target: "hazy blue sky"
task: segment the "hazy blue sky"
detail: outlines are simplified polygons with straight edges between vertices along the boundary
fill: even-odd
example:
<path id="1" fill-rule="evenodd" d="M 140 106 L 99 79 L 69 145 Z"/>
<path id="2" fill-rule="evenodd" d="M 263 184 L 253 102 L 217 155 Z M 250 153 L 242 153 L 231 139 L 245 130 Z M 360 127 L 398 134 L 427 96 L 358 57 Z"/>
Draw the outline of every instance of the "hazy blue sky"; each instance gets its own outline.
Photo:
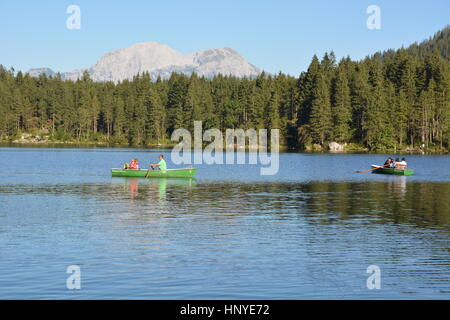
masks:
<path id="1" fill-rule="evenodd" d="M 425 0 L 371 0 L 311 1 L 289 0 L 267 1 L 234 0 L 216 1 L 211 0 L 107 1 L 102 0 L 12 1 L 0 0 L 0 64 L 25 71 L 30 68 L 47 66 L 57 71 L 69 71 L 73 69 L 92 66 L 105 52 L 131 45 L 136 42 L 151 41 L 161 42 L 183 53 L 190 53 L 198 50 L 228 46 L 234 48 L 253 64 L 270 72 L 281 71 L 295 75 L 306 69 L 314 53 L 321 56 L 326 50 L 334 50 L 338 58 L 348 55 L 357 60 L 378 50 L 406 46 L 415 41 L 424 40 L 446 25 L 450 23 L 450 0 Z M 69 30 L 66 26 L 66 8 L 73 3 L 81 8 L 81 30 Z M 369 30 L 366 26 L 366 8 L 373 3 L 381 8 L 381 30 Z"/>

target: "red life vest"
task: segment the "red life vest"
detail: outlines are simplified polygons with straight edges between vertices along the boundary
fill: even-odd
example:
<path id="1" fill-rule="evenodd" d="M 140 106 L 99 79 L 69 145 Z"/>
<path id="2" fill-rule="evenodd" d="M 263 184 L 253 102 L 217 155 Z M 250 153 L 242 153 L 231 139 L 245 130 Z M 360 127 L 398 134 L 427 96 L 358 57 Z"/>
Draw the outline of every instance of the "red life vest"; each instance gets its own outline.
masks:
<path id="1" fill-rule="evenodd" d="M 129 169 L 136 170 L 138 169 L 138 163 L 136 162 L 131 162 L 129 166 Z"/>

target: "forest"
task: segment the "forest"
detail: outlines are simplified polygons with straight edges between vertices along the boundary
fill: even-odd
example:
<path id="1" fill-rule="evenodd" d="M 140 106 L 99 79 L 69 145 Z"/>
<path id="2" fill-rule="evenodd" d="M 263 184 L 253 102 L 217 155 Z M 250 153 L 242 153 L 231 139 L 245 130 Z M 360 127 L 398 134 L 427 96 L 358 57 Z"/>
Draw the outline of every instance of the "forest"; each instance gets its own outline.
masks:
<path id="1" fill-rule="evenodd" d="M 45 136 L 51 141 L 104 143 L 110 145 L 151 146 L 170 144 L 170 134 L 177 128 L 192 129 L 194 120 L 203 120 L 203 129 L 216 128 L 223 130 L 230 128 L 280 129 L 281 144 L 290 150 L 327 150 L 330 141 L 348 145 L 347 149 L 358 148 L 370 151 L 427 149 L 446 153 L 450 148 L 450 111 L 449 96 L 450 76 L 450 27 L 446 27 L 424 42 L 396 50 L 378 52 L 359 61 L 354 61 L 347 57 L 337 61 L 334 52 L 325 53 L 322 57 L 313 56 L 307 70 L 296 77 L 282 73 L 270 74 L 263 72 L 253 79 L 219 75 L 211 79 L 174 73 L 166 80 L 151 81 L 149 75 L 145 73 L 119 83 L 91 81 L 87 72 L 77 81 L 63 81 L 60 76 L 50 77 L 42 75 L 38 78 L 0 66 L 0 141 L 15 141 L 24 133 Z"/>

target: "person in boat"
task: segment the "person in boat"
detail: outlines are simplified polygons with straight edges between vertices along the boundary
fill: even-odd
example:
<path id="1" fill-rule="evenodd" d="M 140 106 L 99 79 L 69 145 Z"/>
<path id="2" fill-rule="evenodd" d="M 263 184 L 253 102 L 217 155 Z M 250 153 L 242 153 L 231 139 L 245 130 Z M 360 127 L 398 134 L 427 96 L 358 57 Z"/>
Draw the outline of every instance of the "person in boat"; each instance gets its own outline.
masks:
<path id="1" fill-rule="evenodd" d="M 139 169 L 138 160 L 139 159 L 132 159 L 130 164 L 129 165 L 128 169 L 133 170 L 137 170 Z"/>
<path id="2" fill-rule="evenodd" d="M 392 168 L 400 170 L 402 169 L 402 167 L 401 163 L 400 158 L 396 158 L 394 163 L 394 167 Z"/>
<path id="3" fill-rule="evenodd" d="M 395 162 L 394 158 L 389 157 L 390 159 L 389 166 L 386 167 L 390 168 L 394 168 L 395 166 Z"/>
<path id="4" fill-rule="evenodd" d="M 383 166 L 384 167 L 391 167 L 391 165 L 393 161 L 394 160 L 390 157 L 388 157 Z"/>
<path id="5" fill-rule="evenodd" d="M 151 164 L 150 166 L 154 171 L 155 167 L 158 168 L 160 169 L 158 170 L 165 170 L 167 169 L 167 165 L 164 159 L 164 157 L 165 156 L 161 155 L 159 157 L 159 163 L 155 164 Z"/>
<path id="6" fill-rule="evenodd" d="M 400 162 L 400 167 L 401 165 L 403 171 L 404 170 L 407 168 L 407 163 L 405 158 L 403 157 Z"/>

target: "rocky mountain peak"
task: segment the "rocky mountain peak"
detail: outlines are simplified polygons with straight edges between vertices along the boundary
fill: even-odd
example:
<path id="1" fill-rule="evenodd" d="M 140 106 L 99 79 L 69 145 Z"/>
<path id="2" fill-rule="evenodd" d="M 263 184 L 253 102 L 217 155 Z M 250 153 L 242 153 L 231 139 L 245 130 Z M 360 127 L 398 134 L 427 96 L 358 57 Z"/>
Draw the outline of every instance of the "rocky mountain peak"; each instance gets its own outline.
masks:
<path id="1" fill-rule="evenodd" d="M 219 49 L 208 49 L 185 55 L 180 53 L 166 45 L 156 42 L 151 41 L 137 43 L 125 48 L 118 49 L 105 54 L 91 67 L 87 69 L 81 69 L 61 74 L 63 79 L 76 80 L 82 76 L 84 70 L 87 70 L 94 81 L 110 81 L 117 82 L 127 79 L 131 79 L 136 75 L 143 72 L 148 72 L 153 80 L 160 76 L 163 78 L 169 78 L 172 72 L 182 73 L 188 75 L 195 72 L 202 76 L 210 78 L 218 74 L 229 75 L 240 77 L 253 77 L 260 73 L 259 69 L 246 61 L 239 53 L 230 47 L 226 47 Z M 48 75 L 55 75 L 54 71 L 48 68 L 30 69 L 29 71 L 30 75 L 35 76 L 44 73 Z"/>

